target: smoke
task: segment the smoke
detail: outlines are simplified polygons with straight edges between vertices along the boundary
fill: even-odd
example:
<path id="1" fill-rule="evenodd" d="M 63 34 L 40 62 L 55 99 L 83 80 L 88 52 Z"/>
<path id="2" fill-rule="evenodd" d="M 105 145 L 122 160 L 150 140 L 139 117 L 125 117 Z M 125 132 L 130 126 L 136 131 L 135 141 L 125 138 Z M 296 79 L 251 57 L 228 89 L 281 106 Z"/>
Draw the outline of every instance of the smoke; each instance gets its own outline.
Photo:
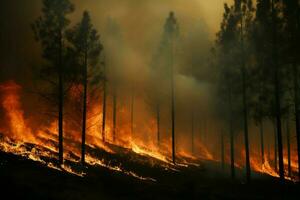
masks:
<path id="1" fill-rule="evenodd" d="M 130 115 L 132 94 L 134 98 L 134 131 L 137 138 L 150 143 L 155 140 L 155 116 L 150 96 L 153 96 L 152 85 L 159 85 L 160 93 L 155 95 L 162 96 L 162 134 L 167 142 L 170 137 L 170 109 L 169 86 L 168 80 L 153 79 L 153 70 L 151 66 L 153 58 L 160 44 L 163 33 L 163 27 L 170 11 L 174 12 L 180 28 L 180 42 L 176 59 L 175 82 L 176 92 L 176 132 L 178 139 L 178 145 L 185 149 L 190 146 L 191 122 L 192 112 L 196 113 L 195 118 L 195 134 L 199 135 L 205 131 L 201 122 L 205 121 L 211 121 L 212 115 L 211 110 L 212 88 L 211 84 L 213 73 L 209 66 L 209 56 L 222 16 L 224 0 L 213 0 L 209 1 L 197 0 L 184 1 L 180 0 L 121 0 L 73 0 L 76 10 L 70 17 L 73 25 L 79 21 L 84 10 L 88 10 L 91 15 L 93 24 L 99 31 L 104 48 L 105 60 L 108 70 L 108 117 L 108 122 L 112 127 L 112 98 L 115 86 L 117 90 L 117 125 L 120 136 L 125 132 L 129 132 Z M 14 80 L 24 88 L 22 99 L 26 115 L 36 120 L 38 113 L 34 109 L 39 102 L 33 94 L 28 92 L 34 89 L 35 67 L 43 64 L 40 47 L 34 40 L 30 25 L 41 13 L 41 1 L 35 0 L 29 3 L 19 0 L 1 1 L 1 9 L 5 8 L 6 12 L 1 12 L 1 45 L 1 74 L 0 81 Z M 114 21 L 119 29 L 119 36 L 110 33 L 108 26 L 110 20 Z M 97 103 L 101 104 L 101 98 Z"/>

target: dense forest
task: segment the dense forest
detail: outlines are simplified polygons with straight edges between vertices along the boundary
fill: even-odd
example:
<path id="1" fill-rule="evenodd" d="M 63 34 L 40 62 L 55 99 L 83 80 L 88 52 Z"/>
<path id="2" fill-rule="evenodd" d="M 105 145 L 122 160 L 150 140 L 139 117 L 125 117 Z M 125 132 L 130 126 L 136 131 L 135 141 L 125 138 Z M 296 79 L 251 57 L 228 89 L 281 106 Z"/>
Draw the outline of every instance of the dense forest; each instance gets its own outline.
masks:
<path id="1" fill-rule="evenodd" d="M 0 66 L 0 176 L 3 181 L 0 186 L 9 192 L 14 188 L 23 192 L 26 198 L 39 199 L 47 195 L 49 199 L 93 199 L 101 197 L 105 199 L 199 199 L 295 199 L 299 196 L 300 160 L 300 0 L 237 0 L 206 3 L 199 0 L 181 3 L 177 0 L 164 2 L 127 0 L 121 3 L 102 0 L 98 2 L 90 0 L 85 3 L 73 0 L 36 0 L 23 6 L 24 16 L 19 5 L 3 4 L 0 35 L 1 49 Z M 220 5 L 220 21 L 212 23 L 205 17 L 207 6 Z M 14 14 L 4 11 L 5 6 Z M 211 24 L 217 24 L 215 31 Z"/>

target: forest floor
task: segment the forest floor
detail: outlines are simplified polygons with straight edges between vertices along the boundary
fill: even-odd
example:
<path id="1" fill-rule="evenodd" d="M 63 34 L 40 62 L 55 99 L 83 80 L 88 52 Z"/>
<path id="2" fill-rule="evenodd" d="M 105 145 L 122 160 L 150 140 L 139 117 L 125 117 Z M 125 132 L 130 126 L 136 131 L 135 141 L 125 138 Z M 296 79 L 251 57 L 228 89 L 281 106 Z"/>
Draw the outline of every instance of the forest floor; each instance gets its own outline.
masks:
<path id="1" fill-rule="evenodd" d="M 122 163 L 122 168 L 129 173 L 126 174 L 118 170 L 114 171 L 104 166 L 88 165 L 76 169 L 85 173 L 83 177 L 68 173 L 67 172 L 48 167 L 42 163 L 31 160 L 22 156 L 12 154 L 0 151 L 0 188 L 2 199 L 59 200 L 74 200 L 115 199 L 165 199 L 208 199 L 231 199 L 238 200 L 247 199 L 251 200 L 262 199 L 299 199 L 300 195 L 300 185 L 292 182 L 288 182 L 284 185 L 280 184 L 277 178 L 259 174 L 252 174 L 253 178 L 251 182 L 246 184 L 243 179 L 243 171 L 238 169 L 237 170 L 238 179 L 234 181 L 230 179 L 229 175 L 220 169 L 220 164 L 212 161 L 202 161 L 195 165 L 172 167 L 172 164 L 164 165 L 155 159 L 133 153 L 124 149 L 118 149 L 124 154 L 116 154 L 112 155 L 102 152 L 102 156 L 109 160 L 110 166 L 117 162 Z M 69 162 L 68 165 L 77 166 L 81 164 Z"/>

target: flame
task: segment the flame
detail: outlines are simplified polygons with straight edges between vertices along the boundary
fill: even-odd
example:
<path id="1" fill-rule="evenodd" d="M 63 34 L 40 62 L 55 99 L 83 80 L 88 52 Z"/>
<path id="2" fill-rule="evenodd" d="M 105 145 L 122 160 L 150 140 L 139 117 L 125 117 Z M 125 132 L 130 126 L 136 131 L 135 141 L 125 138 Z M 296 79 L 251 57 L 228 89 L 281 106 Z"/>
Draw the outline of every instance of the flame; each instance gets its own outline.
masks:
<path id="1" fill-rule="evenodd" d="M 28 123 L 25 118 L 20 99 L 20 92 L 22 88 L 13 81 L 10 81 L 0 86 L 2 101 L 2 106 L 6 114 L 6 118 L 9 122 L 10 128 L 5 132 L 9 132 L 9 136 L 0 136 L 0 150 L 4 152 L 24 157 L 28 159 L 42 164 L 52 169 L 69 173 L 83 178 L 87 174 L 84 172 L 75 170 L 70 166 L 66 164 L 59 166 L 56 164 L 57 154 L 58 153 L 57 142 L 58 132 L 57 121 L 53 121 L 47 126 L 41 127 L 39 130 L 33 131 L 29 128 Z M 94 148 L 99 148 L 111 154 L 115 153 L 111 148 L 101 141 L 100 135 L 100 129 L 95 125 L 101 121 L 102 115 L 96 115 L 100 108 L 93 107 L 93 113 L 97 113 L 88 121 L 87 136 L 87 146 Z M 96 165 L 107 168 L 111 170 L 116 171 L 141 180 L 152 181 L 156 181 L 155 179 L 141 176 L 132 171 L 128 171 L 119 166 L 113 166 L 103 160 L 97 159 L 87 154 L 86 161 L 88 165 Z M 65 142 L 64 159 L 79 164 L 80 150 L 79 148 Z M 64 139 L 71 140 L 80 143 L 80 137 L 72 137 L 77 134 L 77 132 L 73 132 L 69 136 L 65 135 Z M 72 92 L 75 97 L 77 92 L 74 88 Z M 107 131 L 111 130 L 108 126 Z M 46 162 L 44 158 L 48 158 Z"/>
<path id="2" fill-rule="evenodd" d="M 267 174 L 274 177 L 279 177 L 279 175 L 273 168 L 270 164 L 269 160 L 268 159 L 264 159 L 264 163 L 262 165 L 261 161 L 256 160 L 255 158 L 251 158 L 250 162 L 251 166 L 252 167 L 254 171 L 259 172 L 265 174 Z"/>
<path id="3" fill-rule="evenodd" d="M 1 97 L 1 104 L 5 112 L 5 118 L 9 123 L 9 129 L 2 131 L 7 134 L 0 141 L 0 150 L 4 152 L 10 153 L 24 157 L 56 170 L 63 171 L 82 177 L 86 175 L 86 172 L 74 170 L 72 167 L 66 164 L 59 166 L 55 163 L 57 158 L 58 148 L 58 132 L 57 121 L 54 120 L 47 125 L 39 128 L 38 130 L 33 130 L 30 126 L 24 115 L 20 98 L 21 87 L 13 81 L 0 85 Z M 178 167 L 187 167 L 191 165 L 199 166 L 199 160 L 212 160 L 217 161 L 205 146 L 199 140 L 195 145 L 196 149 L 200 149 L 201 153 L 196 155 L 189 152 L 184 149 L 179 149 L 177 153 L 177 163 L 174 167 L 170 157 L 170 140 L 162 141 L 159 147 L 151 142 L 146 143 L 142 140 L 135 138 L 130 134 L 130 126 L 126 123 L 118 128 L 118 134 L 122 135 L 122 139 L 118 137 L 116 141 L 112 142 L 112 129 L 109 123 L 106 127 L 106 135 L 109 142 L 124 148 L 130 149 L 137 154 L 144 156 L 151 157 L 162 162 L 160 165 L 165 167 L 165 169 L 178 171 Z M 108 153 L 112 154 L 116 153 L 108 143 L 102 142 L 101 126 L 99 124 L 102 120 L 101 105 L 93 104 L 90 108 L 92 112 L 88 113 L 86 144 L 87 146 L 94 149 L 101 149 Z M 81 143 L 80 131 L 71 129 L 64 135 L 64 139 L 72 142 L 64 142 L 65 149 L 64 154 L 65 159 L 74 163 L 78 163 L 80 159 L 80 145 L 75 145 Z M 102 159 L 96 158 L 90 155 L 86 155 L 86 161 L 88 165 L 104 167 L 113 171 L 119 172 L 142 180 L 155 181 L 153 178 L 141 176 L 132 171 L 123 169 L 121 165 L 113 166 Z M 269 160 L 265 158 L 265 162 L 261 164 L 258 154 L 251 156 L 251 166 L 254 171 L 269 175 L 275 177 L 280 177 L 271 165 Z M 147 133 L 155 133 L 155 120 L 151 119 L 144 128 Z M 291 167 L 294 172 L 298 169 L 296 159 L 292 156 L 291 163 Z M 74 87 L 71 91 L 73 97 L 80 98 L 78 95 L 78 87 Z M 123 116 L 129 113 L 124 106 L 119 111 Z M 148 134 L 148 135 L 147 141 L 156 141 Z M 243 166 L 242 162 L 237 161 L 236 166 L 241 167 Z M 284 154 L 284 164 L 287 165 L 287 156 Z M 28 148 L 28 144 L 33 144 L 33 147 Z M 53 161 L 45 161 L 44 157 L 49 159 Z M 245 152 L 242 150 L 242 156 L 245 157 Z M 285 178 L 292 179 L 290 176 Z"/>
<path id="4" fill-rule="evenodd" d="M 34 138 L 30 129 L 26 124 L 24 117 L 24 111 L 20 108 L 22 107 L 20 103 L 19 91 L 21 90 L 21 87 L 14 82 L 10 81 L 0 86 L 0 90 L 2 93 L 2 105 L 5 110 L 7 121 L 9 122 L 10 130 L 10 134 L 15 138 L 22 140 L 32 141 Z"/>
<path id="5" fill-rule="evenodd" d="M 157 159 L 167 163 L 171 163 L 167 158 L 156 149 L 152 149 L 150 150 L 149 148 L 141 147 L 134 142 L 132 140 L 131 145 L 132 151 L 138 154 L 143 155 L 149 156 Z"/>

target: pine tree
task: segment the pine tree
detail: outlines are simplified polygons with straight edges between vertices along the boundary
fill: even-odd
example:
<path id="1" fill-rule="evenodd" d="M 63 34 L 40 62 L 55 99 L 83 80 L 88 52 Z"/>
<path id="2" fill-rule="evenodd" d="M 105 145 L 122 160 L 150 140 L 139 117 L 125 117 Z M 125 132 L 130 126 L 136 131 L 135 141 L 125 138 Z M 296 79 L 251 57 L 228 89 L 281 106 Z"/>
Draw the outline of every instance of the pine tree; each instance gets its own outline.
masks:
<path id="1" fill-rule="evenodd" d="M 248 87 L 249 81 L 248 80 L 249 78 L 247 74 L 248 74 L 246 66 L 246 61 L 245 46 L 247 34 L 249 27 L 251 27 L 252 20 L 252 16 L 254 9 L 252 4 L 252 0 L 239 0 L 241 1 L 236 0 L 235 3 L 235 12 L 237 12 L 238 17 L 237 17 L 240 24 L 240 32 L 241 64 L 242 86 L 243 111 L 244 125 L 245 150 L 246 156 L 246 176 L 248 183 L 250 180 L 251 174 L 250 157 L 249 146 L 248 125 L 248 91 L 249 85 Z"/>
<path id="2" fill-rule="evenodd" d="M 174 61 L 175 51 L 176 41 L 178 37 L 179 31 L 179 25 L 178 27 L 177 21 L 173 12 L 170 12 L 169 16 L 166 21 L 164 28 L 164 39 L 167 56 L 167 64 L 169 68 L 170 72 L 171 80 L 171 120 L 172 140 L 172 160 L 175 165 L 176 154 L 175 143 L 175 99 L 174 70 Z"/>
<path id="3" fill-rule="evenodd" d="M 65 95 L 64 87 L 66 75 L 66 64 L 65 60 L 66 54 L 65 33 L 70 21 L 65 17 L 74 11 L 74 7 L 69 0 L 43 0 L 43 6 L 42 10 L 43 14 L 36 20 L 32 26 L 36 39 L 40 42 L 43 49 L 43 57 L 49 62 L 51 66 L 46 69 L 43 69 L 44 72 L 47 71 L 49 76 L 50 74 L 56 77 L 55 86 L 57 89 L 56 99 L 58 107 L 58 117 L 59 151 L 59 162 L 62 166 L 63 162 L 63 131 L 64 109 L 64 93 Z"/>
<path id="4" fill-rule="evenodd" d="M 68 34 L 68 39 L 74 49 L 75 53 L 75 58 L 81 68 L 80 71 L 80 79 L 83 86 L 83 103 L 82 108 L 83 106 L 82 113 L 82 148 L 81 161 L 83 165 L 85 162 L 85 149 L 86 133 L 87 115 L 88 93 L 88 88 L 90 76 L 89 71 L 90 68 L 95 68 L 99 59 L 100 54 L 103 48 L 100 42 L 100 37 L 97 31 L 93 26 L 91 21 L 90 14 L 86 11 L 85 11 L 82 18 L 81 22 L 74 27 L 68 31 L 67 36 Z"/>
<path id="5" fill-rule="evenodd" d="M 283 183 L 284 179 L 284 173 L 283 154 L 282 131 L 282 117 L 281 108 L 282 108 L 280 96 L 281 96 L 281 89 L 280 73 L 278 59 L 278 26 L 278 9 L 277 5 L 278 1 L 272 0 L 271 2 L 272 24 L 272 60 L 274 85 L 275 107 L 275 114 L 277 133 L 278 150 L 279 166 L 279 171 L 280 179 Z"/>
<path id="6" fill-rule="evenodd" d="M 251 168 L 250 165 L 250 158 L 248 132 L 248 123 L 249 97 L 248 93 L 249 87 L 249 75 L 247 64 L 249 58 L 246 56 L 245 49 L 248 42 L 248 38 L 249 30 L 252 25 L 253 6 L 251 0 L 235 0 L 233 5 L 229 7 L 226 3 L 224 9 L 224 13 L 220 31 L 217 36 L 217 45 L 219 53 L 219 61 L 218 65 L 222 66 L 220 70 L 220 79 L 219 77 L 220 85 L 220 94 L 226 94 L 227 104 L 228 104 L 227 117 L 229 123 L 231 158 L 231 170 L 232 178 L 235 178 L 234 159 L 234 128 L 233 117 L 235 110 L 242 110 L 243 116 L 245 146 L 246 166 L 246 175 L 247 181 L 250 181 Z M 232 99 L 241 100 L 241 105 L 235 101 L 234 103 Z"/>
<path id="7" fill-rule="evenodd" d="M 300 105 L 299 94 L 299 65 L 300 61 L 299 57 L 300 47 L 300 41 L 299 37 L 300 31 L 300 2 L 297 0 L 291 0 L 287 1 L 282 1 L 283 5 L 284 26 L 285 36 L 285 41 L 287 45 L 285 56 L 286 58 L 286 63 L 291 65 L 290 71 L 292 83 L 293 93 L 293 100 L 294 108 L 296 135 L 297 146 L 298 166 L 298 176 L 300 179 L 300 108 L 299 103 Z"/>

